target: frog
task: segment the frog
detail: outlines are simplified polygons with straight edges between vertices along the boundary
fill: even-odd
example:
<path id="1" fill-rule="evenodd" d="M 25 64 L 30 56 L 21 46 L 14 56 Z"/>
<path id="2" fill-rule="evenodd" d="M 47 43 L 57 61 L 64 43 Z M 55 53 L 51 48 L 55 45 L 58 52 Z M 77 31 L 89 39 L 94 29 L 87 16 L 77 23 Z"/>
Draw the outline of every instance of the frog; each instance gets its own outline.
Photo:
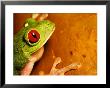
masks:
<path id="1" fill-rule="evenodd" d="M 14 58 L 13 60 L 14 64 L 13 62 L 14 68 L 14 74 L 16 75 L 20 75 L 21 72 L 20 72 L 26 64 L 27 63 L 30 61 L 31 55 L 37 51 L 45 44 L 52 34 L 54 32 L 55 28 L 55 24 L 49 20 L 36 21 L 36 20 L 32 18 L 28 18 L 25 22 L 25 27 L 22 28 L 22 30 L 21 28 L 19 32 L 14 35 Z M 38 59 L 39 61 L 39 58 Z"/>
<path id="2" fill-rule="evenodd" d="M 45 18 L 47 18 L 48 14 L 32 14 L 32 18 L 30 18 L 26 19 L 24 27 L 18 32 L 14 35 L 14 50 L 13 67 L 13 74 L 16 75 L 30 75 L 32 71 L 35 61 L 36 62 L 40 60 L 44 52 L 44 46 L 46 42 L 47 42 L 54 32 L 55 30 L 55 23 L 54 23 L 51 21 L 46 19 L 45 21 Z M 56 57 L 54 56 L 55 61 L 54 62 L 49 74 L 52 75 L 61 75 L 68 71 L 72 69 L 76 69 L 80 68 L 80 64 L 76 63 L 77 64 L 73 63 L 65 67 L 60 69 L 56 69 L 55 67 L 61 62 L 61 58 L 60 57 Z"/>

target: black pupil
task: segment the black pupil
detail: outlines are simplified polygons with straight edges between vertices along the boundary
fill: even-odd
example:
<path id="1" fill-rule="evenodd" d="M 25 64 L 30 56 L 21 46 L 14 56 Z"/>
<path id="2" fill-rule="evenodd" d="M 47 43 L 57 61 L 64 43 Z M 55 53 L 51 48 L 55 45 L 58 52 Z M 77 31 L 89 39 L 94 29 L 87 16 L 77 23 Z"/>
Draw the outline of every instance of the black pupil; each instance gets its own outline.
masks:
<path id="1" fill-rule="evenodd" d="M 34 38 L 38 38 L 37 37 L 35 33 L 31 33 Z"/>

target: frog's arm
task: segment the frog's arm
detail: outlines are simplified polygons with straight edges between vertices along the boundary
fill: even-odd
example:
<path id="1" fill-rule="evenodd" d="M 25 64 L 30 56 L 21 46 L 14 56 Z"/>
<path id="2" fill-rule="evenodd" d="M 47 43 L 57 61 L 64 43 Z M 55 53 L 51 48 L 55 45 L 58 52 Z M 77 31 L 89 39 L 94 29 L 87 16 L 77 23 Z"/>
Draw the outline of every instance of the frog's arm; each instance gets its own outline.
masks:
<path id="1" fill-rule="evenodd" d="M 26 62 L 26 65 L 24 67 L 21 71 L 21 75 L 29 75 L 31 72 L 33 68 L 34 63 L 39 60 L 42 56 L 44 51 L 44 47 L 41 47 L 39 50 L 32 55 L 31 56 L 28 62 L 27 64 Z"/>

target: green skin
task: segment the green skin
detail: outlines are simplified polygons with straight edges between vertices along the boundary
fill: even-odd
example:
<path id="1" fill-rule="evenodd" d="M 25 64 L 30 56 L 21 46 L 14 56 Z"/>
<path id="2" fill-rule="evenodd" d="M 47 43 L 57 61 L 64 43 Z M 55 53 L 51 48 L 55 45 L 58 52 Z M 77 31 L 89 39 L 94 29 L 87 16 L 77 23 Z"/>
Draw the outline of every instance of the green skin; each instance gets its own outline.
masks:
<path id="1" fill-rule="evenodd" d="M 38 21 L 35 20 L 31 18 L 30 18 L 28 19 L 27 19 L 25 23 L 28 23 L 28 26 L 23 28 L 17 33 L 14 35 L 14 64 L 13 62 L 14 66 L 14 75 L 20 75 L 20 72 L 29 60 L 29 59 L 33 53 L 40 49 L 47 41 L 50 37 L 54 30 L 55 26 L 55 24 L 48 20 Z M 30 43 L 27 37 L 27 36 L 30 30 L 31 31 L 32 29 L 33 28 L 40 34 L 40 38 L 38 42 L 34 43 Z"/>

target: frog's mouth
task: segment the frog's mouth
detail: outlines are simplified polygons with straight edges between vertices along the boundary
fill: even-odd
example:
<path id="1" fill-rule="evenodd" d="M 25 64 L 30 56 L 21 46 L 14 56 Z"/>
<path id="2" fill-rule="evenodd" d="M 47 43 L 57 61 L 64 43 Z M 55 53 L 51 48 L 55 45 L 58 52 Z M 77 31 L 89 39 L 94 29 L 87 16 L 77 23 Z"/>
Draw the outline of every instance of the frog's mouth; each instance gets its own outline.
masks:
<path id="1" fill-rule="evenodd" d="M 44 52 L 44 46 L 42 47 L 38 50 L 33 53 L 30 58 L 29 61 L 30 63 L 30 61 L 34 63 L 39 60 L 42 56 Z"/>
<path id="2" fill-rule="evenodd" d="M 54 28 L 53 26 L 52 31 L 45 42 L 46 44 L 47 41 L 51 36 L 55 30 L 55 26 Z"/>

